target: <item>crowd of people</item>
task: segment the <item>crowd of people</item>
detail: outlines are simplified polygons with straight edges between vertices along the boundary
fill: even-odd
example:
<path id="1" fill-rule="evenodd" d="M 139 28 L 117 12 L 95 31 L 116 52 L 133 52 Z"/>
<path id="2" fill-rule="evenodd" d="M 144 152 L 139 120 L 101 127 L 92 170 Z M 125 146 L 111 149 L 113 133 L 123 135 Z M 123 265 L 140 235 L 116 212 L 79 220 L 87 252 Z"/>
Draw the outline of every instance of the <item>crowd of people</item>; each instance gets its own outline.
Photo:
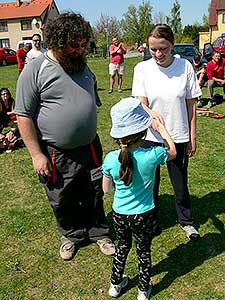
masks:
<path id="1" fill-rule="evenodd" d="M 225 81 L 224 76 L 225 60 L 221 55 L 221 53 L 217 51 L 213 51 L 211 60 L 206 64 L 204 64 L 201 60 L 200 54 L 199 56 L 197 53 L 194 57 L 192 64 L 193 67 L 197 76 L 200 88 L 202 88 L 207 81 L 207 101 L 208 99 L 207 107 L 210 108 L 213 106 L 214 96 L 214 87 L 222 87 L 223 89 L 223 93 L 225 93 Z M 199 98 L 197 104 L 198 108 L 203 106 L 203 102 L 201 98 Z"/>
<path id="2" fill-rule="evenodd" d="M 208 76 L 208 97 L 212 98 L 213 88 L 216 84 L 225 87 L 225 81 L 222 75 L 225 63 L 218 53 L 214 53 L 206 68 L 200 62 L 200 58 L 196 56 L 193 65 L 184 59 L 174 57 L 171 53 L 174 43 L 174 34 L 167 24 L 156 24 L 148 35 L 149 48 L 152 59 L 138 63 L 134 69 L 132 92 L 132 97 L 122 99 L 111 108 L 112 127 L 110 134 L 120 148 L 107 154 L 103 163 L 103 151 L 97 131 L 97 117 L 96 106 L 100 106 L 101 102 L 98 94 L 96 77 L 87 64 L 86 57 L 87 53 L 86 48 L 92 34 L 90 24 L 79 14 L 70 12 L 61 14 L 48 22 L 44 29 L 45 42 L 48 50 L 44 52 L 40 45 L 41 37 L 38 33 L 32 36 L 34 46 L 30 50 L 27 45 L 17 51 L 19 76 L 17 84 L 16 101 L 11 97 L 10 91 L 6 88 L 1 88 L 0 117 L 0 130 L 3 131 L 4 126 L 10 126 L 11 130 L 4 134 L 0 132 L 0 148 L 10 149 L 20 133 L 32 160 L 34 170 L 43 186 L 56 220 L 58 229 L 61 236 L 60 255 L 63 260 L 71 260 L 82 246 L 94 241 L 104 255 L 114 255 L 109 291 L 109 296 L 118 297 L 128 282 L 128 277 L 123 273 L 128 254 L 132 245 L 132 236 L 135 237 L 139 272 L 138 300 L 148 300 L 152 291 L 151 279 L 151 261 L 150 248 L 153 237 L 161 233 L 160 222 L 158 218 L 159 204 L 160 164 L 166 164 L 173 189 L 178 221 L 181 228 L 190 240 L 198 240 L 200 236 L 194 225 L 194 220 L 191 214 L 191 201 L 188 188 L 188 161 L 196 152 L 196 125 L 195 102 L 201 95 L 201 87 Z M 118 77 L 118 91 L 122 92 L 122 79 L 124 72 L 124 56 L 127 47 L 115 36 L 109 48 L 110 56 L 109 72 L 110 78 L 109 94 L 113 92 L 116 74 Z M 103 194 L 114 190 L 114 199 L 112 209 L 113 221 L 118 243 L 116 247 L 112 241 L 103 206 Z M 18 128 L 14 122 L 17 115 Z"/>

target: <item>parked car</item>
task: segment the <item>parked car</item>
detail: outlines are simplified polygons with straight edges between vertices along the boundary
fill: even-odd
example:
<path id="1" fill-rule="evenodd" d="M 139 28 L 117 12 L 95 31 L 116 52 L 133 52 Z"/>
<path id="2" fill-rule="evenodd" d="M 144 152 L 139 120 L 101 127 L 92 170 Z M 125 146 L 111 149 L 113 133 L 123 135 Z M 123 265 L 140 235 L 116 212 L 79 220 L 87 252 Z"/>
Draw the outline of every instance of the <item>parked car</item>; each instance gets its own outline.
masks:
<path id="1" fill-rule="evenodd" d="M 8 64 L 13 64 L 17 63 L 16 52 L 14 50 L 7 48 L 0 48 L 0 65 L 5 66 Z"/>
<path id="2" fill-rule="evenodd" d="M 210 61 L 212 57 L 212 52 L 213 54 L 214 49 L 211 43 L 205 43 L 204 46 L 203 53 L 203 57 L 208 61 Z"/>
<path id="3" fill-rule="evenodd" d="M 221 54 L 221 55 L 225 57 L 225 36 L 223 35 L 219 37 L 212 43 L 212 46 L 215 51 L 219 51 Z"/>
<path id="4" fill-rule="evenodd" d="M 207 63 L 207 60 L 202 55 L 198 48 L 193 44 L 187 43 L 175 43 L 173 48 L 170 52 L 174 55 L 179 55 L 179 57 L 187 59 L 191 62 L 192 62 L 195 55 L 195 54 L 199 54 L 201 56 L 201 60 L 203 63 Z M 146 60 L 152 57 L 151 56 L 151 55 L 148 48 L 146 46 L 144 53 L 144 59 L 142 60 Z"/>

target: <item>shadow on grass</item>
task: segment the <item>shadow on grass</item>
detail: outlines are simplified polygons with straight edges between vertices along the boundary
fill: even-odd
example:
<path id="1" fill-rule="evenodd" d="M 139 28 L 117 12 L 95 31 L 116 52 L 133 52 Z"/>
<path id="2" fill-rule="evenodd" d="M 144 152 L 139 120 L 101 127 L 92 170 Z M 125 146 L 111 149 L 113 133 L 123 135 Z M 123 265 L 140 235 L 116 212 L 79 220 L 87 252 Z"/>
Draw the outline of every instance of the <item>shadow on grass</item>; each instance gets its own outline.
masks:
<path id="1" fill-rule="evenodd" d="M 217 233 L 208 233 L 203 236 L 198 242 L 190 241 L 186 244 L 180 245 L 168 253 L 168 257 L 157 264 L 158 265 L 153 266 L 152 274 L 154 275 L 163 272 L 168 272 L 158 284 L 154 285 L 153 293 L 154 295 L 167 288 L 172 284 L 175 279 L 186 274 L 190 272 L 202 264 L 207 260 L 220 254 L 225 250 L 225 242 L 224 244 L 225 236 L 225 232 L 223 227 L 223 232 Z"/>
<path id="2" fill-rule="evenodd" d="M 197 241 L 189 241 L 188 243 L 180 245 L 167 254 L 168 257 L 164 259 L 157 264 L 153 266 L 152 275 L 159 274 L 163 272 L 167 272 L 166 274 L 160 282 L 154 286 L 153 295 L 157 294 L 161 291 L 169 287 L 173 282 L 177 278 L 190 272 L 202 264 L 207 260 L 220 254 L 225 251 L 225 231 L 223 222 L 218 219 L 216 216 L 225 212 L 224 201 L 225 188 L 217 192 L 211 192 L 201 198 L 191 197 L 192 209 L 192 213 L 195 218 L 197 227 L 205 223 L 210 219 L 215 228 L 220 232 L 207 233 Z M 175 210 L 174 200 L 173 196 L 163 195 L 160 200 L 160 219 L 163 230 L 164 229 L 174 226 L 176 223 L 177 216 Z"/>
<path id="3" fill-rule="evenodd" d="M 203 236 L 197 241 L 190 241 L 185 244 L 180 245 L 166 254 L 168 257 L 164 259 L 157 264 L 153 266 L 152 275 L 156 275 L 166 271 L 166 274 L 161 281 L 154 286 L 153 291 L 153 295 L 155 295 L 167 288 L 178 278 L 190 272 L 202 264 L 207 260 L 212 258 L 220 254 L 225 251 L 225 231 L 223 222 L 218 219 L 216 216 L 225 212 L 224 199 L 225 189 L 218 192 L 212 192 L 201 198 L 191 197 L 193 214 L 196 215 L 196 225 L 204 224 L 211 218 L 212 223 L 219 232 L 208 233 Z M 177 215 L 176 214 L 173 195 L 162 195 L 160 198 L 160 215 L 159 217 L 163 230 L 167 228 L 172 227 L 176 224 Z M 138 285 L 138 274 L 130 280 L 128 285 L 124 292 L 133 287 Z M 107 218 L 111 218 L 111 214 L 108 214 Z"/>
<path id="4" fill-rule="evenodd" d="M 225 213 L 224 198 L 225 192 L 225 188 L 217 192 L 211 192 L 200 198 L 195 197 L 191 196 L 191 209 L 193 218 L 195 219 L 196 227 L 198 227 L 202 224 L 206 223 L 210 217 L 213 220 L 215 220 L 215 216 L 222 213 Z M 177 222 L 177 217 L 174 200 L 174 196 L 165 194 L 160 196 L 159 207 L 159 222 L 163 230 L 164 229 L 169 228 L 174 226 Z M 214 222 L 212 223 L 217 229 L 221 231 Z"/>

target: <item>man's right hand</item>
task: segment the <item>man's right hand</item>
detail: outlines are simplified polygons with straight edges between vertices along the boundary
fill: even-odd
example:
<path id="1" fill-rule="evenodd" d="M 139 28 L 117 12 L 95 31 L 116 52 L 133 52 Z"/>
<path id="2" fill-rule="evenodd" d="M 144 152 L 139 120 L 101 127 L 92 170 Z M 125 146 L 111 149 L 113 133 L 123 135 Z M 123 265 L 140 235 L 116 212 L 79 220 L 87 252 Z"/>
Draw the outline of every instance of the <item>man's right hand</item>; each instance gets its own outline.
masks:
<path id="1" fill-rule="evenodd" d="M 49 176 L 50 178 L 52 170 L 51 165 L 48 159 L 43 153 L 38 153 L 40 154 L 37 154 L 33 157 L 32 158 L 33 166 L 35 171 L 39 174 L 43 176 Z"/>

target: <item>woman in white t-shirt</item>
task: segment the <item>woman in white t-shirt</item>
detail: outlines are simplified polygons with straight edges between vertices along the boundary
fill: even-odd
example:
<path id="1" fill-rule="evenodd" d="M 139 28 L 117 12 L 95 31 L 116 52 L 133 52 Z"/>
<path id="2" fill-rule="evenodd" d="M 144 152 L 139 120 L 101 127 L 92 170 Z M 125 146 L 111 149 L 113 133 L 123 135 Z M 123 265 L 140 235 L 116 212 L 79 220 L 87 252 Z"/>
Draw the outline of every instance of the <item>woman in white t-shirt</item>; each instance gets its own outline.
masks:
<path id="1" fill-rule="evenodd" d="M 194 71 L 190 62 L 185 59 L 173 57 L 171 53 L 174 43 L 174 36 L 170 27 L 165 24 L 156 24 L 148 35 L 149 48 L 152 58 L 146 61 L 141 62 L 135 66 L 132 91 L 133 96 L 138 97 L 144 105 L 145 109 L 149 111 L 154 119 L 160 119 L 166 126 L 176 145 L 177 154 L 176 158 L 167 163 L 168 170 L 175 196 L 175 203 L 178 217 L 178 221 L 182 228 L 186 233 L 189 239 L 195 240 L 199 238 L 199 234 L 194 227 L 194 222 L 190 212 L 190 200 L 187 183 L 187 177 L 188 158 L 194 155 L 196 150 L 196 125 L 195 100 L 202 94 Z M 153 129 L 149 129 L 146 139 L 145 147 L 164 144 L 164 142 L 160 134 Z M 158 196 L 160 176 L 160 171 L 159 167 L 156 174 L 155 183 L 154 198 L 156 209 L 156 234 L 158 228 L 157 224 L 158 202 Z"/>

